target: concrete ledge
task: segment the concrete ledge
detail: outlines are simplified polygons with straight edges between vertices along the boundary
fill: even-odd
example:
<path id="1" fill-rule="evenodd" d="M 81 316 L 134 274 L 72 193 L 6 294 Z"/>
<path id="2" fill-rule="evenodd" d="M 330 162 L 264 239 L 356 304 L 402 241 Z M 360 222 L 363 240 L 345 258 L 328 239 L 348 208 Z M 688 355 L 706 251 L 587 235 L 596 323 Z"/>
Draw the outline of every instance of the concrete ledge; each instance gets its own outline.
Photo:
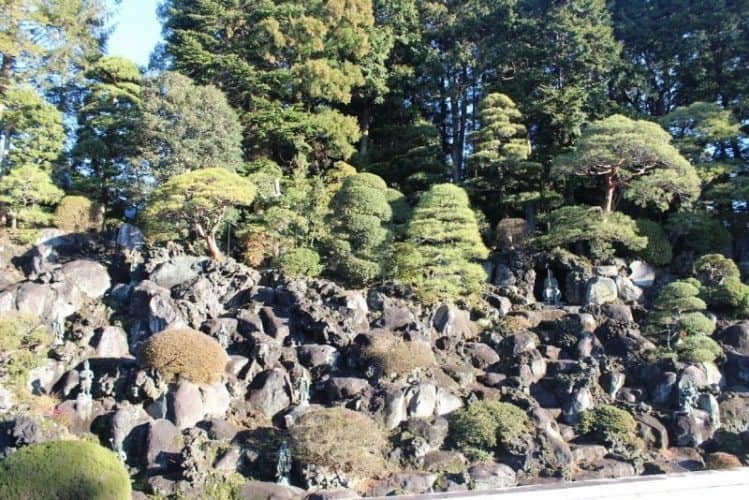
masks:
<path id="1" fill-rule="evenodd" d="M 495 490 L 443 493 L 425 495 L 399 496 L 400 499 L 420 499 L 429 500 L 438 498 L 474 500 L 478 499 L 521 500 L 586 500 L 609 499 L 623 500 L 627 499 L 668 500 L 728 500 L 749 498 L 749 467 L 722 471 L 703 471 L 675 474 L 654 475 L 612 480 L 597 480 L 533 486 L 524 486 Z"/>

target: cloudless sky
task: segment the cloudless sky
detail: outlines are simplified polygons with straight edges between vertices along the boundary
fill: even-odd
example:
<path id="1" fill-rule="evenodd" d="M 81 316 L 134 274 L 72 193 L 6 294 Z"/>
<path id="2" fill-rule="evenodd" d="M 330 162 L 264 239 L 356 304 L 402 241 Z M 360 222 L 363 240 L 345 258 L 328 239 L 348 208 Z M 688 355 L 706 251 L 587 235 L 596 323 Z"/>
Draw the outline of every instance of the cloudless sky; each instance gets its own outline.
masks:
<path id="1" fill-rule="evenodd" d="M 122 0 L 121 4 L 115 8 L 115 13 L 113 21 L 114 30 L 109 39 L 107 52 L 111 55 L 124 56 L 143 66 L 147 65 L 151 51 L 161 39 L 161 25 L 157 17 L 156 12 L 159 0 Z"/>

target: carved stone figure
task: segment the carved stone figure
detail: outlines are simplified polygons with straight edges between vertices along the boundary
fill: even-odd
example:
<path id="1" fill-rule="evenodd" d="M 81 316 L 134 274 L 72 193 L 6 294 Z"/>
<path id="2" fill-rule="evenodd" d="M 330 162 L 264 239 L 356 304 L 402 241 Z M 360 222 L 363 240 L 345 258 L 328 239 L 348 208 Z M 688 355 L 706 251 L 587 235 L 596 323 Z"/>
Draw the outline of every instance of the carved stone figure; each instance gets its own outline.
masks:
<path id="1" fill-rule="evenodd" d="M 276 479 L 278 484 L 289 485 L 290 483 L 290 476 L 292 464 L 292 460 L 291 451 L 287 442 L 283 441 L 278 451 L 276 470 Z"/>
<path id="2" fill-rule="evenodd" d="M 561 298 L 561 292 L 559 288 L 559 283 L 547 265 L 547 276 L 544 282 L 543 299 L 545 304 L 554 306 L 559 305 Z"/>
<path id="3" fill-rule="evenodd" d="M 87 396 L 90 396 L 93 385 L 94 373 L 90 368 L 89 361 L 85 360 L 82 368 L 79 372 L 79 382 L 81 393 Z"/>

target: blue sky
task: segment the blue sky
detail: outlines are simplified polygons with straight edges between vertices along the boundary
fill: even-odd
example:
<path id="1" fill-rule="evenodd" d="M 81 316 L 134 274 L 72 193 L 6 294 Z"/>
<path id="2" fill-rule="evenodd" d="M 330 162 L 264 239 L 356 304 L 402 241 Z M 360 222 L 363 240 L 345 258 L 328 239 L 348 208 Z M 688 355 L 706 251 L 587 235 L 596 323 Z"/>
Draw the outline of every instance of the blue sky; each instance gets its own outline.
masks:
<path id="1" fill-rule="evenodd" d="M 121 4 L 117 7 L 113 22 L 115 26 L 114 31 L 109 39 L 107 52 L 111 55 L 117 55 L 127 57 L 140 65 L 147 66 L 150 53 L 161 37 L 161 26 L 155 13 L 160 0 L 122 0 Z"/>

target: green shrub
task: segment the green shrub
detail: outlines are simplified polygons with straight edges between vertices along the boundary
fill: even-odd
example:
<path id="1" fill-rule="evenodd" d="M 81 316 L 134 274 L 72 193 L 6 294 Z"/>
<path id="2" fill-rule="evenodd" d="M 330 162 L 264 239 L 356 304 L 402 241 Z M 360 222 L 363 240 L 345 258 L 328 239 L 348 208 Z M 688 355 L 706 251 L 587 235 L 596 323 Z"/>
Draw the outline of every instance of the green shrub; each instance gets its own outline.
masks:
<path id="1" fill-rule="evenodd" d="M 290 429 L 292 452 L 295 460 L 307 464 L 323 466 L 342 473 L 351 478 L 369 479 L 373 477 L 384 470 L 384 461 L 382 455 L 382 448 L 385 443 L 384 434 L 381 428 L 366 414 L 339 407 L 315 409 L 303 414 Z"/>
<path id="2" fill-rule="evenodd" d="M 713 362 L 723 354 L 722 350 L 719 344 L 709 337 L 700 335 L 689 336 L 680 341 L 677 347 L 677 353 L 680 360 L 684 362 L 696 363 L 703 362 Z"/>
<path id="3" fill-rule="evenodd" d="M 593 409 L 582 413 L 580 420 L 576 427 L 577 432 L 584 435 L 589 434 L 606 443 L 611 443 L 617 441 L 628 440 L 634 435 L 636 424 L 634 419 L 630 413 L 615 406 L 611 405 L 601 405 Z"/>
<path id="4" fill-rule="evenodd" d="M 699 312 L 690 312 L 680 316 L 678 323 L 679 329 L 690 335 L 711 335 L 714 333 L 716 326 L 714 322 L 703 314 Z"/>
<path id="5" fill-rule="evenodd" d="M 739 278 L 740 274 L 738 267 L 732 259 L 728 258 L 721 254 L 708 254 L 699 258 L 694 265 L 694 273 L 698 281 L 704 286 L 709 287 L 717 285 L 729 278 Z"/>
<path id="6" fill-rule="evenodd" d="M 705 212 L 691 211 L 679 211 L 669 216 L 666 227 L 671 239 L 676 247 L 692 251 L 699 255 L 730 250 L 732 238 L 731 234 L 720 221 L 713 218 Z"/>
<path id="7" fill-rule="evenodd" d="M 686 312 L 691 311 L 700 311 L 706 309 L 707 306 L 704 301 L 699 298 L 700 290 L 694 284 L 687 281 L 675 281 L 663 287 L 660 291 L 653 304 L 654 308 L 664 311 Z"/>
<path id="8" fill-rule="evenodd" d="M 55 210 L 54 221 L 55 226 L 67 232 L 82 232 L 98 230 L 101 226 L 102 220 L 102 212 L 99 205 L 87 198 L 82 196 L 65 196 L 60 202 Z"/>
<path id="9" fill-rule="evenodd" d="M 179 376 L 196 383 L 210 384 L 217 381 L 223 372 L 226 364 L 226 354 L 218 342 L 211 337 L 195 330 L 175 328 L 158 333 L 147 339 L 138 354 L 138 360 L 141 366 L 158 370 L 168 380 L 172 380 Z"/>
<path id="10" fill-rule="evenodd" d="M 40 365 L 46 357 L 46 352 L 50 344 L 50 336 L 37 317 L 31 315 L 7 314 L 0 318 L 0 377 L 9 389 L 13 390 L 17 396 L 22 397 L 28 396 L 28 390 L 27 385 L 29 372 L 34 368 Z"/>
<path id="11" fill-rule="evenodd" d="M 450 438 L 455 447 L 462 450 L 478 449 L 487 451 L 495 449 L 498 445 L 509 443 L 529 430 L 529 421 L 525 412 L 513 404 L 501 402 L 494 400 L 482 400 L 455 412 L 450 419 Z"/>
<path id="12" fill-rule="evenodd" d="M 740 281 L 739 277 L 730 277 L 725 279 L 720 283 L 714 286 L 705 287 L 704 291 L 704 295 L 708 304 L 712 307 L 717 309 L 728 310 L 741 315 L 749 313 L 749 287 Z"/>
<path id="13" fill-rule="evenodd" d="M 53 441 L 27 446 L 13 453 L 0 463 L 0 498 L 7 500 L 57 499 L 62 500 L 129 500 L 131 496 L 131 487 L 128 472 L 115 454 L 99 445 L 84 441 Z"/>
<path id="14" fill-rule="evenodd" d="M 670 264 L 672 257 L 672 247 L 663 228 L 659 223 L 646 219 L 640 219 L 636 221 L 639 236 L 644 236 L 648 238 L 648 242 L 646 247 L 638 252 L 639 256 L 649 263 L 656 266 L 664 266 Z"/>
<path id="15" fill-rule="evenodd" d="M 390 335 L 381 335 L 373 338 L 370 344 L 363 349 L 362 354 L 365 360 L 371 363 L 379 369 L 381 373 L 387 376 L 394 375 L 399 376 L 408 374 L 417 369 L 426 369 L 436 365 L 436 361 L 429 343 L 421 341 L 406 341 Z"/>
<path id="16" fill-rule="evenodd" d="M 280 257 L 277 258 L 275 264 L 279 267 L 287 274 L 291 276 L 304 276 L 315 277 L 319 276 L 323 269 L 320 261 L 320 257 L 316 250 L 308 248 L 293 248 L 283 253 Z"/>

